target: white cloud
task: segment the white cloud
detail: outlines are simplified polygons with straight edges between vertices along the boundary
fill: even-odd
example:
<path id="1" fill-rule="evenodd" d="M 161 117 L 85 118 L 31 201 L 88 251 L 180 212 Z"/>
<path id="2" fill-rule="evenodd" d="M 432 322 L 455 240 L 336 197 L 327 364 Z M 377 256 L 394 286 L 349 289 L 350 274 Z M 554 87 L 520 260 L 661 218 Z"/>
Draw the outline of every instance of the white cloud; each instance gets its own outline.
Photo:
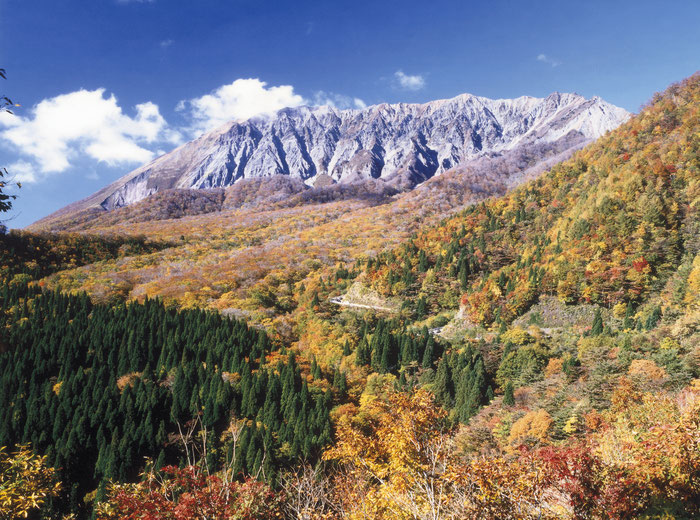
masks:
<path id="1" fill-rule="evenodd" d="M 355 106 L 355 108 L 362 109 L 366 108 L 368 106 L 367 105 L 362 99 L 358 98 L 353 98 L 353 102 Z"/>
<path id="2" fill-rule="evenodd" d="M 312 104 L 317 106 L 326 105 L 332 106 L 339 109 L 361 109 L 367 106 L 365 102 L 360 98 L 343 95 L 330 92 L 321 91 L 315 92 Z"/>
<path id="3" fill-rule="evenodd" d="M 420 90 L 425 87 L 426 82 L 422 75 L 409 75 L 405 74 L 402 70 L 397 70 L 394 75 L 399 87 L 403 88 L 403 89 L 415 91 Z"/>
<path id="4" fill-rule="evenodd" d="M 123 113 L 114 95 L 104 98 L 105 88 L 92 91 L 82 90 L 43 100 L 31 110 L 27 117 L 11 116 L 0 118 L 0 126 L 7 128 L 0 132 L 0 137 L 13 145 L 20 154 L 32 159 L 35 166 L 30 177 L 27 168 L 19 169 L 27 180 L 37 180 L 36 172 L 43 174 L 61 172 L 69 168 L 76 159 L 88 157 L 112 166 L 130 163 L 143 163 L 153 158 L 154 153 L 145 146 L 162 140 L 175 144 L 181 140 L 178 133 L 168 128 L 156 105 L 149 101 L 135 106 L 135 116 L 131 117 Z"/>
<path id="5" fill-rule="evenodd" d="M 9 174 L 14 181 L 22 183 L 30 183 L 36 181 L 36 167 L 29 162 L 20 160 L 9 165 L 7 168 Z"/>
<path id="6" fill-rule="evenodd" d="M 167 39 L 159 42 L 159 46 L 163 49 L 166 49 L 171 46 L 174 42 L 175 41 L 171 39 Z"/>
<path id="7" fill-rule="evenodd" d="M 218 127 L 232 120 L 245 120 L 254 116 L 271 114 L 283 108 L 302 105 L 306 102 L 302 96 L 295 94 L 293 86 L 287 85 L 267 87 L 267 83 L 255 78 L 238 79 L 231 83 L 220 87 L 211 93 L 188 101 L 181 101 L 176 109 L 182 111 L 189 108 L 192 121 L 189 133 L 196 135 Z"/>
<path id="8" fill-rule="evenodd" d="M 317 91 L 310 100 L 296 93 L 291 85 L 271 86 L 256 78 L 238 80 L 218 88 L 210 94 L 177 103 L 176 110 L 183 112 L 186 122 L 184 127 L 177 128 L 168 124 L 161 114 L 158 105 L 148 102 L 136 105 L 131 115 L 125 113 L 114 94 L 107 94 L 104 88 L 77 91 L 42 100 L 24 115 L 14 115 L 0 112 L 0 143 L 15 153 L 16 162 L 10 167 L 19 182 L 37 182 L 47 175 L 62 172 L 79 163 L 85 167 L 85 160 L 92 160 L 112 166 L 129 166 L 142 164 L 182 143 L 184 135 L 196 136 L 232 120 L 244 120 L 254 116 L 273 114 L 280 109 L 302 105 L 331 105 L 340 109 L 363 109 L 367 105 L 362 99 L 326 91 Z M 93 179 L 95 174 L 87 173 L 86 178 Z"/>
<path id="9" fill-rule="evenodd" d="M 547 55 L 542 53 L 537 56 L 536 59 L 541 62 L 545 63 L 551 66 L 552 67 L 556 67 L 562 64 L 561 63 L 561 62 Z"/>

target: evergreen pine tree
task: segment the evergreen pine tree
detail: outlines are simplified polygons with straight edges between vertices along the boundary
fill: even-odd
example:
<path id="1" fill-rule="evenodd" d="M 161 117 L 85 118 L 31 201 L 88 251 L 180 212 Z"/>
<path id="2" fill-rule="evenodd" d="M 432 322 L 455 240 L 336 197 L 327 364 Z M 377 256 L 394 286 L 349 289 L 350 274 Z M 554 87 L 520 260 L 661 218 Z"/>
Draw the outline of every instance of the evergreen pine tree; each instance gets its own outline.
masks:
<path id="1" fill-rule="evenodd" d="M 400 388 L 402 388 L 402 389 L 406 387 L 407 383 L 406 377 L 405 370 L 402 370 L 400 373 L 399 384 Z"/>
<path id="2" fill-rule="evenodd" d="M 391 366 L 391 359 L 390 361 L 391 350 L 390 345 L 384 342 L 382 350 L 380 363 L 379 370 L 382 373 L 389 373 Z"/>
<path id="3" fill-rule="evenodd" d="M 601 311 L 600 309 L 596 309 L 596 310 L 591 330 L 591 335 L 595 336 L 599 335 L 603 333 L 604 327 Z"/>
<path id="4" fill-rule="evenodd" d="M 416 307 L 416 317 L 418 320 L 422 319 L 426 316 L 427 312 L 427 305 L 426 301 L 424 297 L 420 297 L 417 302 Z"/>
<path id="5" fill-rule="evenodd" d="M 341 370 L 336 369 L 334 373 L 333 383 L 333 387 L 337 390 L 340 395 L 344 395 L 347 390 L 347 384 L 346 377 L 345 373 L 340 371 Z"/>
<path id="6" fill-rule="evenodd" d="M 514 396 L 514 392 L 513 385 L 511 381 L 507 381 L 506 385 L 505 385 L 503 401 L 502 401 L 504 406 L 511 406 L 515 404 Z"/>
<path id="7" fill-rule="evenodd" d="M 631 303 L 627 303 L 625 317 L 623 323 L 623 329 L 627 329 L 631 330 L 634 329 L 635 323 L 634 316 L 635 312 L 633 307 Z"/>
<path id="8" fill-rule="evenodd" d="M 661 310 L 660 306 L 656 306 L 648 318 L 645 325 L 646 330 L 651 330 L 656 327 L 661 318 Z"/>
<path id="9" fill-rule="evenodd" d="M 159 472 L 166 464 L 165 453 L 163 449 L 161 449 L 157 458 L 154 465 L 154 469 Z"/>
<path id="10" fill-rule="evenodd" d="M 430 368 L 433 366 L 434 354 L 434 346 L 435 342 L 431 336 L 427 341 L 423 355 L 421 364 L 423 368 Z"/>
<path id="11" fill-rule="evenodd" d="M 355 352 L 356 356 L 355 363 L 358 366 L 366 366 L 370 364 L 371 358 L 368 345 L 364 338 L 359 342 Z"/>
<path id="12" fill-rule="evenodd" d="M 419 254 L 419 268 L 420 272 L 426 272 L 428 268 L 428 262 L 427 257 L 425 251 L 421 250 Z"/>
<path id="13" fill-rule="evenodd" d="M 443 356 L 439 362 L 433 386 L 433 392 L 442 405 L 449 408 L 452 403 L 452 381 L 451 370 L 447 362 L 446 356 Z"/>

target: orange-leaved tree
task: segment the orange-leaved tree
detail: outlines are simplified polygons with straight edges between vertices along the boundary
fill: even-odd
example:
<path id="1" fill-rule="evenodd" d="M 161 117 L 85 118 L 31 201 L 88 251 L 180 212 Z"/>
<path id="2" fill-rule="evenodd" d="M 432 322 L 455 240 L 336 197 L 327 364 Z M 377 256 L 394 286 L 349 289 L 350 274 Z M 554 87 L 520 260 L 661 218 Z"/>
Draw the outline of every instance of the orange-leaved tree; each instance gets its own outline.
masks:
<path id="1" fill-rule="evenodd" d="M 195 466 L 188 466 L 181 468 L 167 466 L 158 471 L 149 471 L 144 475 L 144 479 L 141 483 L 112 484 L 108 491 L 108 500 L 97 505 L 97 519 L 105 520 L 228 520 L 233 518 L 243 520 L 270 520 L 282 517 L 283 497 L 270 489 L 268 485 L 252 479 L 232 482 L 215 474 L 209 474 Z"/>

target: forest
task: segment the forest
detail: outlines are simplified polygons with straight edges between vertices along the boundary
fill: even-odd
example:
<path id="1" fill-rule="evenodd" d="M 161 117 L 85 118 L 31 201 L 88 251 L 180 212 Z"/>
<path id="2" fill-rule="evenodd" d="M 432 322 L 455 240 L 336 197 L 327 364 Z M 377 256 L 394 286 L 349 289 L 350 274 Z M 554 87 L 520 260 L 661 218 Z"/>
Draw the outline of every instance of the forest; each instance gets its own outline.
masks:
<path id="1" fill-rule="evenodd" d="M 471 172 L 446 172 L 440 204 L 435 195 L 326 191 L 316 199 L 302 189 L 292 203 L 250 212 L 258 194 L 251 185 L 226 193 L 158 195 L 172 212 L 150 213 L 144 205 L 97 217 L 93 227 L 87 217 L 55 231 L 23 231 L 0 236 L 0 518 L 186 519 L 462 519 L 692 519 L 700 513 L 700 73 L 661 92 L 625 124 L 520 186 L 478 194 L 467 191 Z M 270 185 L 289 196 L 292 189 L 275 179 Z"/>

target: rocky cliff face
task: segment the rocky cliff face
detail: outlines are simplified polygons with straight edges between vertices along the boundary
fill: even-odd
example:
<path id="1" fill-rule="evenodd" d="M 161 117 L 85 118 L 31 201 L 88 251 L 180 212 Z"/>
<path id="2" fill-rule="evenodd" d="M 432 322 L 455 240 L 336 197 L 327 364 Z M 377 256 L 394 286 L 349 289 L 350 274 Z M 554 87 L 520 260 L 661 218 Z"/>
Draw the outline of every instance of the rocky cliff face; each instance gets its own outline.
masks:
<path id="1" fill-rule="evenodd" d="M 521 146 L 552 142 L 575 135 L 581 140 L 593 139 L 616 127 L 630 116 L 627 112 L 598 98 L 586 99 L 578 95 L 555 93 L 545 98 L 522 97 L 510 100 L 495 100 L 464 94 L 451 99 L 418 104 L 381 104 L 358 110 L 339 110 L 326 106 L 283 109 L 274 116 L 227 124 L 137 169 L 94 195 L 75 205 L 74 210 L 100 206 L 108 210 L 131 204 L 159 191 L 175 188 L 212 188 L 229 186 L 242 179 L 253 179 L 281 174 L 300 179 L 308 185 L 333 182 L 347 183 L 370 178 L 381 179 L 403 189 L 409 188 L 445 171 L 475 158 L 497 155 Z"/>

